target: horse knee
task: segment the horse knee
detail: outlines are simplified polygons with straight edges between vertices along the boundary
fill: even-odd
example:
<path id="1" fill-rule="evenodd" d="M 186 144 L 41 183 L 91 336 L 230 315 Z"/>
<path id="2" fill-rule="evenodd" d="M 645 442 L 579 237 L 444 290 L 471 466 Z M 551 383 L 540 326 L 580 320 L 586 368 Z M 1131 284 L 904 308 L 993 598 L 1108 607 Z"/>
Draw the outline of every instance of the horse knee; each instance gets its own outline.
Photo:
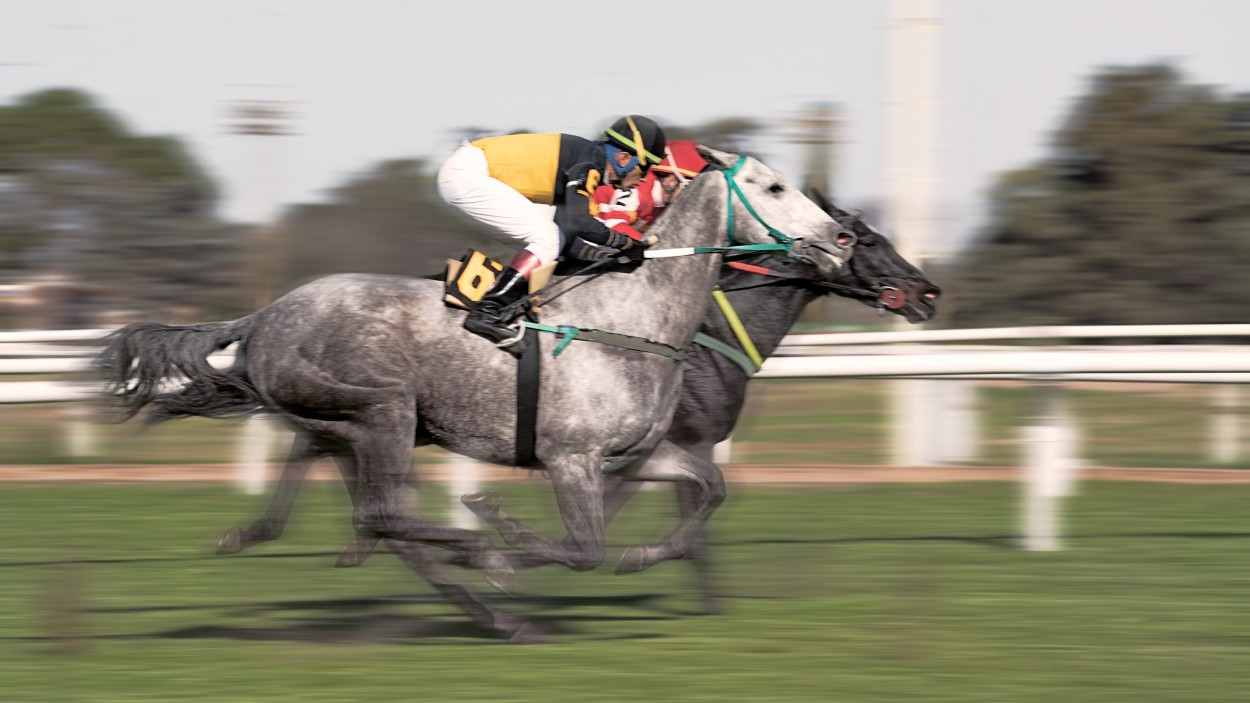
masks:
<path id="1" fill-rule="evenodd" d="M 386 539 L 394 538 L 401 530 L 401 517 L 379 510 L 358 510 L 353 517 L 353 525 L 358 535 L 369 535 Z"/>
<path id="2" fill-rule="evenodd" d="M 593 545 L 583 545 L 581 549 L 570 558 L 569 567 L 573 570 L 579 572 L 593 570 L 603 563 L 606 557 L 606 547 L 602 544 L 597 544 Z"/>
<path id="3" fill-rule="evenodd" d="M 709 504 L 714 508 L 719 507 L 725 500 L 727 495 L 725 487 L 723 483 L 719 483 L 709 487 L 707 492 Z"/>

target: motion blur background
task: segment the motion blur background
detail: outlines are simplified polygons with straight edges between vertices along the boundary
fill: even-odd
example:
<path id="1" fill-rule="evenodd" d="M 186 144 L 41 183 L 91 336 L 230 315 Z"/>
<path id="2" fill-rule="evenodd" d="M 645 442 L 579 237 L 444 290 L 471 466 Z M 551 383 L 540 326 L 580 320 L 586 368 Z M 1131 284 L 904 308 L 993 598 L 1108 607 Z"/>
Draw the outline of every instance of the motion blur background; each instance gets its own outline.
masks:
<path id="1" fill-rule="evenodd" d="M 433 274 L 471 245 L 504 256 L 508 246 L 438 200 L 431 176 L 461 138 L 519 131 L 564 131 L 593 138 L 614 116 L 629 112 L 653 115 L 676 137 L 755 154 L 798 184 L 821 186 L 844 209 L 858 209 L 946 290 L 938 317 L 926 328 L 1243 322 L 1250 280 L 1250 106 L 1241 35 L 1250 7 L 1237 0 L 1056 0 L 1050 3 L 950 0 L 634 3 L 623 13 L 612 4 L 465 2 L 452 3 L 259 1 L 177 4 L 148 0 L 2 0 L 0 56 L 0 330 L 100 329 L 135 320 L 178 322 L 233 319 L 314 276 L 341 271 Z M 863 306 L 832 297 L 810 305 L 797 331 L 890 329 L 892 323 Z M 61 409 L 7 406 L 8 462 L 65 461 L 66 448 L 12 422 Z M 879 440 L 866 449 L 831 445 L 805 453 L 806 460 L 922 462 Z M 1145 451 L 1164 465 L 1208 460 L 1199 420 L 1181 410 L 1167 421 L 1194 448 L 1183 455 Z M 854 408 L 889 407 L 885 383 L 874 383 Z M 1205 403 L 1203 390 L 1157 385 L 1150 393 Z M 988 438 L 961 458 L 1001 463 Z M 811 425 L 839 406 L 813 401 Z M 879 428 L 833 435 L 884 438 L 890 431 Z M 787 452 L 746 454 L 758 461 L 785 461 Z M 756 389 L 761 398 L 788 393 L 773 383 Z M 760 400 L 751 407 L 744 429 L 769 407 Z"/>
<path id="2" fill-rule="evenodd" d="M 1245 487 L 1088 483 L 1070 505 L 1069 552 L 1041 555 L 1015 553 L 1017 487 L 1006 482 L 782 488 L 735 485 L 714 529 L 729 617 L 691 619 L 684 567 L 658 568 L 637 580 L 540 572 L 508 606 L 538 615 L 563 643 L 538 653 L 464 646 L 480 639 L 388 559 L 345 572 L 326 568 L 350 531 L 343 489 L 322 481 L 306 488 L 285 542 L 230 561 L 209 557 L 219 530 L 257 514 L 264 501 L 226 484 L 243 450 L 281 462 L 288 436 L 265 425 L 190 420 L 149 429 L 93 425 L 83 403 L 21 401 L 17 386 L 83 380 L 69 360 L 87 360 L 92 346 L 58 330 L 103 330 L 131 321 L 191 322 L 237 318 L 310 278 L 339 271 L 431 275 L 472 246 L 503 257 L 508 246 L 439 201 L 432 174 L 462 138 L 525 131 L 596 135 L 621 113 L 653 115 L 675 137 L 755 155 L 799 185 L 816 185 L 883 231 L 946 292 L 931 330 L 1029 325 L 1140 325 L 1247 322 L 1250 260 L 1250 4 L 1242 0 L 693 0 L 675 2 L 316 0 L 0 0 L 0 363 L 0 477 L 18 478 L 0 493 L 0 700 L 410 700 L 417 690 L 431 700 L 673 700 L 1244 701 L 1246 692 Z M 757 380 L 725 463 L 731 480 L 795 469 L 918 467 L 940 482 L 942 464 L 1020 467 L 1028 445 L 1019 428 L 1041 413 L 1026 381 Z M 1068 384 L 1063 413 L 1079 435 L 1083 466 L 1245 469 L 1238 387 L 1189 384 Z M 796 332 L 899 330 L 901 326 L 856 303 L 830 298 L 812 303 Z M 644 492 L 611 536 L 616 545 L 651 539 L 672 517 L 668 494 Z M 558 534 L 545 483 L 512 481 L 501 489 L 549 534 Z M 449 518 L 448 488 L 435 482 L 420 498 L 424 516 Z M 47 651 L 82 653 L 70 671 Z M 99 485 L 134 477 L 160 480 L 155 485 Z M 1150 337 L 1087 344 L 1179 343 Z M 421 448 L 420 463 L 444 463 L 447 456 Z"/>

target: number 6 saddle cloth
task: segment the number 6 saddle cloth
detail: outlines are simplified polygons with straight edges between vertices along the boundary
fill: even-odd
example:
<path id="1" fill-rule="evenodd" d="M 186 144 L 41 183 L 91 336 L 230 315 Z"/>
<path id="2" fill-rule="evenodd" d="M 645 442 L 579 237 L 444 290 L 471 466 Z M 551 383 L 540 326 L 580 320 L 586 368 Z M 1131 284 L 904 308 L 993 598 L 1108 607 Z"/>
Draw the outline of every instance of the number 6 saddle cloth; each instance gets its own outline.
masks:
<path id="1" fill-rule="evenodd" d="M 444 302 L 449 306 L 467 309 L 487 292 L 504 267 L 478 250 L 469 249 L 460 260 L 449 259 L 446 273 Z M 534 270 L 529 277 L 529 292 L 533 294 L 549 283 L 556 265 L 554 261 Z M 535 297 L 530 299 L 530 307 L 536 316 L 539 311 L 539 299 Z"/>

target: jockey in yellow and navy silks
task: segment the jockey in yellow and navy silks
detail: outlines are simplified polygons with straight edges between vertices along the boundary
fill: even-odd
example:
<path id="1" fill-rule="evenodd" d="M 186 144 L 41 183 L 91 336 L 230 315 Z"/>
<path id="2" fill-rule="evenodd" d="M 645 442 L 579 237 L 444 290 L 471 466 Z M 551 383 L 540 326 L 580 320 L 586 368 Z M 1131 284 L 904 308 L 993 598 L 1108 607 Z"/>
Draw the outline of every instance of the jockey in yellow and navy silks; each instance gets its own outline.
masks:
<path id="1" fill-rule="evenodd" d="M 665 152 L 666 139 L 663 130 L 651 119 L 630 114 L 616 121 L 597 142 L 566 134 L 520 134 L 485 138 L 462 144 L 438 171 L 437 186 L 442 198 L 475 219 L 525 243 L 525 248 L 517 254 L 466 318 L 465 327 L 499 344 L 517 336 L 500 314 L 503 307 L 519 299 L 525 292 L 525 281 L 534 269 L 556 259 L 561 249 L 562 237 L 574 237 L 615 250 L 640 252 L 645 247 L 640 234 L 629 225 L 609 227 L 595 217 L 598 211 L 591 197 L 596 187 L 606 182 L 628 188 L 636 184 L 651 166 L 660 162 Z"/>

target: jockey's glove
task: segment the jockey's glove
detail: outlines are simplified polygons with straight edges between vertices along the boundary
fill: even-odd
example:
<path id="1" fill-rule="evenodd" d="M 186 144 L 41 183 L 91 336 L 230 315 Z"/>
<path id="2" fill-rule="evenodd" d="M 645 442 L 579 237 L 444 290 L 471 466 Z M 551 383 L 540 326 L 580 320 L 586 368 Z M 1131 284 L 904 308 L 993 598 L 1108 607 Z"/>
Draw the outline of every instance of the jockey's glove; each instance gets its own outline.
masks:
<path id="1" fill-rule="evenodd" d="M 577 238 L 567 251 L 575 258 L 586 261 L 597 261 L 607 259 L 612 257 L 618 255 L 617 251 L 594 245 L 584 240 Z"/>
<path id="2" fill-rule="evenodd" d="M 632 246 L 637 245 L 644 239 L 644 235 L 626 223 L 616 223 L 610 227 L 606 241 L 602 243 L 609 247 L 623 251 L 628 249 Z"/>

